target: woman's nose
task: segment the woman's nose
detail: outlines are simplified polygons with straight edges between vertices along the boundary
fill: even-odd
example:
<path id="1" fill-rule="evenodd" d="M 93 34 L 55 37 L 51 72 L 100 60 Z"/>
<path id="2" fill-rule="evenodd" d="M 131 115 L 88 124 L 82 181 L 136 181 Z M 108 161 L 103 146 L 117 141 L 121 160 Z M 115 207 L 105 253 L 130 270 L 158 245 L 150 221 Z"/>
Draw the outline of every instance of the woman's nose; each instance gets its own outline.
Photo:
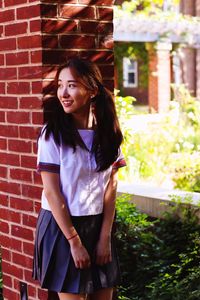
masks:
<path id="1" fill-rule="evenodd" d="M 63 97 L 68 97 L 69 95 L 67 87 L 66 86 L 63 90 Z"/>

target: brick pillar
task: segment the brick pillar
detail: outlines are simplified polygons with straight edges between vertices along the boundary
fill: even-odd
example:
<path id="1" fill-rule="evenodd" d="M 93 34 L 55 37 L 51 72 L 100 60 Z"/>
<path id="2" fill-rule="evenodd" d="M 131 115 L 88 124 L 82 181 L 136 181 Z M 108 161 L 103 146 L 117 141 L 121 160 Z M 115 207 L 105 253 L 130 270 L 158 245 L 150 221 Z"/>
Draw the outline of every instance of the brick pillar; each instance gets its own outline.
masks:
<path id="1" fill-rule="evenodd" d="M 184 48 L 186 49 L 182 49 L 183 55 L 183 63 L 182 61 L 183 69 L 183 82 L 193 95 L 196 95 L 196 59 L 199 60 L 196 56 L 196 50 L 191 48 Z M 193 1 L 195 0 L 182 0 L 181 2 L 180 9 L 183 14 L 188 15 L 195 16 L 196 14 L 196 9 L 198 5 L 199 0 Z"/>
<path id="2" fill-rule="evenodd" d="M 193 0 L 181 0 L 180 3 L 180 9 L 183 14 L 185 14 L 195 16 L 196 7 L 195 6 L 195 1 Z M 197 1 L 199 0 L 195 0 Z"/>
<path id="3" fill-rule="evenodd" d="M 199 100 L 200 98 L 200 50 L 198 49 L 196 49 L 196 96 Z"/>
<path id="4" fill-rule="evenodd" d="M 148 94 L 150 111 L 162 112 L 166 112 L 168 110 L 170 98 L 171 71 L 170 56 L 171 44 L 162 42 L 155 44 L 149 43 L 146 45 L 149 55 L 149 73 L 148 90 Z"/>
<path id="5" fill-rule="evenodd" d="M 196 0 L 195 4 L 196 4 L 195 10 L 196 12 L 196 16 L 200 16 L 200 0 Z"/>
<path id="6" fill-rule="evenodd" d="M 190 48 L 186 48 L 182 50 L 183 52 L 183 59 L 182 63 L 183 69 L 183 82 L 193 95 L 196 95 L 196 58 L 196 49 Z"/>
<path id="7" fill-rule="evenodd" d="M 2 251 L 3 285 L 4 300 L 20 300 L 20 282 L 28 283 L 28 300 L 47 300 L 47 295 L 31 278 L 33 244 L 37 214 L 40 208 L 41 184 L 40 176 L 36 174 L 36 139 L 43 120 L 41 108 L 43 86 L 47 89 L 55 73 L 55 69 L 58 64 L 65 62 L 66 58 L 75 54 L 82 57 L 88 58 L 98 63 L 102 71 L 107 86 L 113 89 L 113 51 L 104 42 L 107 35 L 112 33 L 112 0 L 77 0 L 55 1 L 49 0 L 43 1 L 25 0 L 1 0 L 0 5 L 0 243 Z"/>
<path id="8" fill-rule="evenodd" d="M 198 48 L 196 51 L 196 95 L 199 100 L 200 98 L 200 51 Z M 200 17 L 200 0 L 196 0 L 196 16 Z"/>

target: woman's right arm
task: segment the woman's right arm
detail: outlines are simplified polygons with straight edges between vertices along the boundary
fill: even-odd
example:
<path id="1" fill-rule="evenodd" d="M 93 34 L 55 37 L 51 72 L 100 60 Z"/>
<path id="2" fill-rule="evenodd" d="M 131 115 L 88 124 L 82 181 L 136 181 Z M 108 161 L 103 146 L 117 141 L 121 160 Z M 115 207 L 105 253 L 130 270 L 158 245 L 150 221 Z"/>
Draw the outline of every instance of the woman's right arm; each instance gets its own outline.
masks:
<path id="1" fill-rule="evenodd" d="M 43 185 L 45 196 L 47 199 L 53 215 L 58 225 L 66 238 L 69 242 L 73 259 L 76 267 L 81 269 L 86 268 L 90 266 L 90 258 L 87 251 L 83 245 L 71 221 L 70 215 L 63 196 L 60 190 L 60 179 L 59 174 L 55 173 L 42 171 L 41 174 Z"/>

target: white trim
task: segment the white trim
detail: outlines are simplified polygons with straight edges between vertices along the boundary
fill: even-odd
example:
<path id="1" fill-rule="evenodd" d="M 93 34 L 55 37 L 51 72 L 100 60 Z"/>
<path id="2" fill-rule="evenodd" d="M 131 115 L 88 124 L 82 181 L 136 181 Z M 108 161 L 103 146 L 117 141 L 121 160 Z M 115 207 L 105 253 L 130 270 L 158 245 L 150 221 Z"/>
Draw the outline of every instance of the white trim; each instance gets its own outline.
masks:
<path id="1" fill-rule="evenodd" d="M 200 193 L 189 192 L 164 188 L 157 186 L 149 186 L 141 184 L 141 185 L 134 184 L 121 181 L 118 182 L 117 195 L 119 196 L 125 194 L 130 194 L 130 202 L 134 203 L 138 209 L 142 212 L 147 214 L 153 217 L 158 218 L 162 217 L 164 212 L 170 211 L 170 207 L 175 205 L 171 196 L 177 196 L 183 198 L 183 204 L 184 206 L 184 198 L 191 196 L 191 203 L 188 205 L 191 205 L 199 207 L 200 197 Z"/>

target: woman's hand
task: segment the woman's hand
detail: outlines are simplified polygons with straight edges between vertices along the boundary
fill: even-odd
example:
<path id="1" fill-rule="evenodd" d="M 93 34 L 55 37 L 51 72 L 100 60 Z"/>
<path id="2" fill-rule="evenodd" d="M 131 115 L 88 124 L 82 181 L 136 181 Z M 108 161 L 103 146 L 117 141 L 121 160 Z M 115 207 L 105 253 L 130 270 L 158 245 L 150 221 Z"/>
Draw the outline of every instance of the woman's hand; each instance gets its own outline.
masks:
<path id="1" fill-rule="evenodd" d="M 79 237 L 80 236 L 76 236 L 76 237 L 69 241 L 70 245 L 71 252 L 76 268 L 82 269 L 87 268 L 89 268 L 91 264 L 91 261 L 88 253 L 86 249 L 81 242 L 81 241 Z"/>
<path id="2" fill-rule="evenodd" d="M 111 238 L 109 237 L 101 237 L 98 242 L 96 248 L 96 264 L 101 265 L 107 264 L 108 263 L 112 261 L 111 248 Z"/>

